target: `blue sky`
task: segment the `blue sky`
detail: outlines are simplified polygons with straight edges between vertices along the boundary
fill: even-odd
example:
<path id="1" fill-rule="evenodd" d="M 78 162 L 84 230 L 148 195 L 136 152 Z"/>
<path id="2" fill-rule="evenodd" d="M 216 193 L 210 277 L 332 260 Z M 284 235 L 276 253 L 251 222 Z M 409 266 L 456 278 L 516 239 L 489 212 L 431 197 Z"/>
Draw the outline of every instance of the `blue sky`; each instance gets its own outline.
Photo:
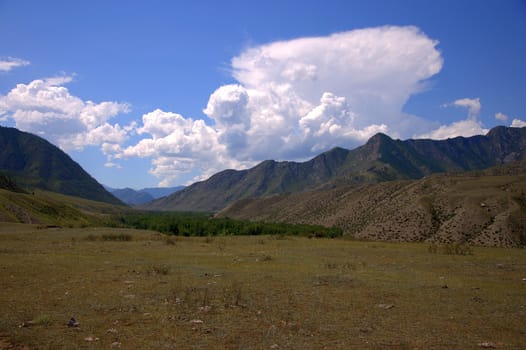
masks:
<path id="1" fill-rule="evenodd" d="M 510 0 L 460 1 L 331 1 L 48 1 L 0 0 L 0 125 L 11 126 L 40 135 L 62 148 L 100 182 L 113 187 L 145 187 L 189 184 L 227 168 L 246 168 L 266 159 L 303 161 L 335 146 L 355 148 L 379 131 L 400 139 L 423 137 L 439 139 L 480 134 L 497 125 L 526 126 L 526 1 Z"/>

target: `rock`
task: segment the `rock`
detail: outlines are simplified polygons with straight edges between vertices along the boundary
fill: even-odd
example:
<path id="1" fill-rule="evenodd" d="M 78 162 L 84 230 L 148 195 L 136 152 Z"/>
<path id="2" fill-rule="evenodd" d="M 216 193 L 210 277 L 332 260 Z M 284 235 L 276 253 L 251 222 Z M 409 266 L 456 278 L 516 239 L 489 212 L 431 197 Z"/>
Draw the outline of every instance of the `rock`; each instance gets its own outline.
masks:
<path id="1" fill-rule="evenodd" d="M 211 306 L 207 305 L 205 306 L 199 307 L 198 311 L 199 310 L 201 312 L 207 313 L 208 312 L 211 310 Z"/>
<path id="2" fill-rule="evenodd" d="M 195 324 L 203 324 L 204 322 L 202 320 L 198 319 L 194 319 L 190 321 L 190 323 Z"/>
<path id="3" fill-rule="evenodd" d="M 86 341 L 89 342 L 94 342 L 99 341 L 99 338 L 97 337 L 89 336 L 83 339 Z"/>
<path id="4" fill-rule="evenodd" d="M 496 344 L 491 342 L 481 342 L 483 343 L 479 343 L 478 346 L 482 348 L 497 348 Z"/>
<path id="5" fill-rule="evenodd" d="M 79 327 L 80 324 L 78 323 L 74 317 L 71 317 L 69 321 L 68 322 L 67 326 L 70 327 Z"/>
<path id="6" fill-rule="evenodd" d="M 389 309 L 394 308 L 394 304 L 377 304 L 376 307 L 378 308 L 385 309 Z"/>

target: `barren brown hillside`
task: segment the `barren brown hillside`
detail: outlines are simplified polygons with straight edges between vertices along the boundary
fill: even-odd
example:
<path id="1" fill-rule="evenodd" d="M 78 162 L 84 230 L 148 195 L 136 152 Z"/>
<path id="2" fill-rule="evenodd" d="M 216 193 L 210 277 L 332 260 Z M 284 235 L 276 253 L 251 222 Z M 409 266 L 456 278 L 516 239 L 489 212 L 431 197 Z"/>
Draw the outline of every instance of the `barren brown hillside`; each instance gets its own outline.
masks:
<path id="1" fill-rule="evenodd" d="M 259 221 L 272 221 L 317 224 L 342 227 L 344 233 L 359 239 L 398 241 L 423 241 L 441 243 L 463 242 L 477 245 L 510 247 L 526 245 L 526 163 L 520 162 L 481 172 L 464 174 L 434 175 L 419 180 L 387 182 L 373 185 L 353 186 L 343 186 L 332 189 L 266 197 L 259 199 L 248 199 L 237 202 L 220 212 L 218 216 Z"/>

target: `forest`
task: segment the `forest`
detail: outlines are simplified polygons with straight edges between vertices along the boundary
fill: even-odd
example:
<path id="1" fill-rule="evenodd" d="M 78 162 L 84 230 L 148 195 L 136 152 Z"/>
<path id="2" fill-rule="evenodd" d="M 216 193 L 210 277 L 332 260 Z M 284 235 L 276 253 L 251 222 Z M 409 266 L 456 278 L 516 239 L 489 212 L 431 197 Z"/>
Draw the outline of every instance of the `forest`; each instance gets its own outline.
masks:
<path id="1" fill-rule="evenodd" d="M 211 213 L 175 212 L 143 212 L 139 213 L 129 213 L 120 215 L 114 218 L 109 226 L 150 230 L 154 230 L 162 233 L 180 236 L 222 236 L 245 235 L 285 235 L 304 236 L 314 238 L 334 238 L 342 236 L 343 233 L 341 229 L 336 227 L 326 227 L 318 225 L 296 224 L 261 222 L 256 222 L 235 220 L 228 218 L 215 218 Z"/>

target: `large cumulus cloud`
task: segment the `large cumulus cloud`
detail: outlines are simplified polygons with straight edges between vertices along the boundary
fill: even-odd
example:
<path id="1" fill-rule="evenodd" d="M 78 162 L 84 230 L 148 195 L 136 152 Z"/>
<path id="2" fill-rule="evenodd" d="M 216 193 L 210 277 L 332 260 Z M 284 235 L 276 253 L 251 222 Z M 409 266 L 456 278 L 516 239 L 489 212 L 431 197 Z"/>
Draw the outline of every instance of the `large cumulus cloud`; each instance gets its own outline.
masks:
<path id="1" fill-rule="evenodd" d="M 151 135 L 138 143 L 123 150 L 121 157 L 141 156 L 154 158 L 152 173 L 163 179 L 176 179 L 177 175 L 197 167 L 217 170 L 232 167 L 249 166 L 265 159 L 303 160 L 336 146 L 351 147 L 357 146 L 378 132 L 389 132 L 396 135 L 413 135 L 410 126 L 427 124 L 420 118 L 402 114 L 402 108 L 410 96 L 426 89 L 426 81 L 442 69 L 443 59 L 436 47 L 438 43 L 413 26 L 402 27 L 387 26 L 337 33 L 329 36 L 293 39 L 248 48 L 231 60 L 231 72 L 237 83 L 218 87 L 211 95 L 203 112 L 211 122 L 204 122 L 168 112 L 157 111 L 143 116 L 143 127 L 140 132 Z"/>

